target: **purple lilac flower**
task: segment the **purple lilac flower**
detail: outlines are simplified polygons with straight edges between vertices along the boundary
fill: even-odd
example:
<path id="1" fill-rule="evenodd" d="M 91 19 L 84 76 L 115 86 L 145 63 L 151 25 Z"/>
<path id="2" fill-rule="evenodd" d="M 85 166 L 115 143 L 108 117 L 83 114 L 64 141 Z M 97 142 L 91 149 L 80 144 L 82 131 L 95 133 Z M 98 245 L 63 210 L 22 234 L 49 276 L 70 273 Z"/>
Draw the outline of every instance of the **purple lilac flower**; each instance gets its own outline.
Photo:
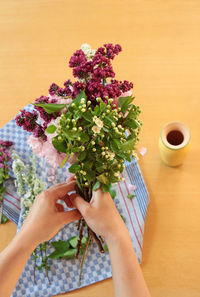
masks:
<path id="1" fill-rule="evenodd" d="M 93 70 L 93 66 L 91 61 L 87 62 L 86 63 L 74 68 L 73 70 L 73 74 L 75 78 L 76 77 L 80 79 L 82 79 L 86 78 L 91 74 Z"/>
<path id="2" fill-rule="evenodd" d="M 52 83 L 49 89 L 49 94 L 52 95 L 52 96 L 57 94 L 57 89 L 60 87 L 54 83 Z"/>
<path id="3" fill-rule="evenodd" d="M 69 67 L 73 68 L 76 67 L 77 67 L 86 63 L 87 61 L 87 59 L 83 51 L 80 49 L 79 51 L 78 49 L 70 59 L 69 63 Z"/>
<path id="4" fill-rule="evenodd" d="M 64 86 L 67 87 L 68 86 L 72 86 L 72 83 L 70 79 L 68 79 L 68 80 L 64 82 Z"/>
<path id="5" fill-rule="evenodd" d="M 8 170 L 8 166 L 7 162 L 11 161 L 11 156 L 7 148 L 11 146 L 14 143 L 10 141 L 8 141 L 0 140 L 0 168 L 4 168 Z"/>
<path id="6" fill-rule="evenodd" d="M 116 55 L 120 54 L 118 53 L 122 51 L 122 47 L 118 44 L 116 44 L 114 48 L 114 51 Z"/>
<path id="7" fill-rule="evenodd" d="M 39 112 L 40 117 L 46 122 L 49 123 L 53 117 L 53 115 L 52 114 L 48 114 L 42 107 L 36 106 L 35 105 L 35 109 Z M 49 98 L 50 97 L 42 96 L 40 97 L 35 100 L 35 103 L 50 103 Z M 54 100 L 51 100 L 51 103 L 55 103 L 56 102 L 55 98 Z"/>
<path id="8" fill-rule="evenodd" d="M 119 84 L 117 80 L 111 80 L 111 83 L 106 85 L 105 88 L 107 92 L 109 98 L 113 98 L 118 97 L 120 96 L 122 92 L 120 91 Z"/>
<path id="9" fill-rule="evenodd" d="M 37 113 L 36 111 L 30 112 L 29 112 L 25 110 L 21 110 L 21 114 L 16 117 L 16 121 L 17 125 L 21 127 L 22 126 L 24 130 L 30 132 L 34 130 L 37 124 L 36 121 L 38 117 Z"/>
<path id="10" fill-rule="evenodd" d="M 96 53 L 100 53 L 102 55 L 107 57 L 108 58 L 113 60 L 116 54 L 117 56 L 122 50 L 121 46 L 118 44 L 117 43 L 114 47 L 114 45 L 110 43 L 106 44 L 104 44 L 104 48 L 102 47 L 98 48 L 96 52 Z"/>
<path id="11" fill-rule="evenodd" d="M 44 139 L 42 140 L 47 140 L 47 138 L 45 134 L 44 133 L 44 132 L 46 128 L 46 125 L 45 128 L 40 125 L 37 125 L 33 131 L 33 136 L 37 138 L 41 137 Z"/>
<path id="12" fill-rule="evenodd" d="M 101 83 L 98 81 L 94 80 L 90 80 L 87 84 L 85 91 L 87 96 L 89 99 L 90 100 L 96 100 L 97 96 L 98 97 L 104 98 L 102 97 L 107 96 L 106 90 L 104 90 L 102 83 Z"/>
<path id="13" fill-rule="evenodd" d="M 62 95 L 67 96 L 72 96 L 72 92 L 73 88 L 72 87 L 73 85 L 70 79 L 68 79 L 68 80 L 64 82 L 64 86 L 65 86 L 64 90 L 64 94 Z"/>
<path id="14" fill-rule="evenodd" d="M 86 88 L 86 84 L 85 84 L 81 82 L 78 82 L 78 81 L 74 83 L 73 86 L 73 90 L 72 97 L 75 98 L 80 92 Z"/>
<path id="15" fill-rule="evenodd" d="M 119 87 L 120 89 L 123 93 L 128 91 L 132 89 L 133 87 L 133 83 L 131 82 L 129 82 L 126 80 L 123 82 L 120 81 L 120 86 Z"/>
<path id="16" fill-rule="evenodd" d="M 8 141 L 0 140 L 0 145 L 2 145 L 8 147 L 9 147 L 13 145 L 13 142 L 12 141 Z"/>
<path id="17" fill-rule="evenodd" d="M 0 154 L 0 163 L 4 162 L 5 158 L 3 154 L 2 157 Z"/>
<path id="18" fill-rule="evenodd" d="M 10 161 L 11 160 L 11 156 L 9 152 L 8 151 L 7 149 L 5 152 L 5 159 L 6 157 L 7 161 Z"/>

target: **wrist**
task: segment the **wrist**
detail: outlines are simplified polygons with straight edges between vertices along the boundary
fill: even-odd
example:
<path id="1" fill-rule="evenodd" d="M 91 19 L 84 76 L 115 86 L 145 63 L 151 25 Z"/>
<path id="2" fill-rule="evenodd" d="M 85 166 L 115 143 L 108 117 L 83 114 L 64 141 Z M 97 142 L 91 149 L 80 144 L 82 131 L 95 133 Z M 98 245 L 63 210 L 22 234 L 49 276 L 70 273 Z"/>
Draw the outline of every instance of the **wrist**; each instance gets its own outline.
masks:
<path id="1" fill-rule="evenodd" d="M 128 240 L 131 241 L 131 240 L 128 230 L 125 225 L 112 232 L 108 234 L 105 238 L 105 240 L 108 246 L 108 248 L 114 245 L 116 245 L 116 243 L 123 242 L 127 242 Z"/>
<path id="2" fill-rule="evenodd" d="M 24 251 L 31 252 L 39 245 L 39 242 L 33 237 L 31 232 L 26 232 L 28 231 L 22 228 L 24 227 L 22 227 L 17 234 L 15 239 L 16 239 L 17 242 Z"/>

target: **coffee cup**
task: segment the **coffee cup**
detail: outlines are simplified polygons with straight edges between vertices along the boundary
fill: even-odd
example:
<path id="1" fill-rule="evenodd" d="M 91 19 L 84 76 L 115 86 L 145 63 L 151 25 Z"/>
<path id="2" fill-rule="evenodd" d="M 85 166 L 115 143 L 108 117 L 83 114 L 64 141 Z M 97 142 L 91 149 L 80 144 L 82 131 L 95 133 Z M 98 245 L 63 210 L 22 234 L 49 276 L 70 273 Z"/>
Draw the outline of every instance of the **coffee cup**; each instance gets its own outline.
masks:
<path id="1" fill-rule="evenodd" d="M 184 123 L 180 122 L 168 122 L 162 129 L 160 135 L 159 141 L 159 145 L 160 155 L 162 160 L 165 164 L 169 166 L 174 167 L 178 166 L 182 164 L 188 152 L 190 145 L 190 131 L 186 125 Z"/>

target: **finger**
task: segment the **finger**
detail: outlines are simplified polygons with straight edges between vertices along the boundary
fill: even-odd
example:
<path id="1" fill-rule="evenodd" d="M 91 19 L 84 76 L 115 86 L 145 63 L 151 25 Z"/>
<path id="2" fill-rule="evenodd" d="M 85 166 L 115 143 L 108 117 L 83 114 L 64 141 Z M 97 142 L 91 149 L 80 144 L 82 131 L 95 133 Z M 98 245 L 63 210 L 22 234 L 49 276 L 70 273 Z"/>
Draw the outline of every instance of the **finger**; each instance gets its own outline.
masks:
<path id="1" fill-rule="evenodd" d="M 71 176 L 66 179 L 66 181 L 67 183 L 71 181 L 75 180 L 75 179 L 74 175 Z"/>
<path id="2" fill-rule="evenodd" d="M 59 183 L 57 184 L 52 186 L 48 188 L 48 192 L 50 190 L 53 190 L 57 188 L 66 184 L 67 183 Z"/>
<path id="3" fill-rule="evenodd" d="M 77 210 L 73 210 L 69 211 L 60 213 L 60 217 L 62 221 L 63 224 L 67 224 L 77 220 L 81 219 L 82 217 L 81 213 Z"/>
<path id="4" fill-rule="evenodd" d="M 102 200 L 105 195 L 105 192 L 103 192 L 102 188 L 100 188 L 95 191 L 93 191 L 92 198 L 93 201 L 98 201 L 100 198 Z"/>
<path id="5" fill-rule="evenodd" d="M 74 207 L 75 207 L 80 211 L 83 216 L 85 215 L 87 209 L 88 210 L 90 208 L 90 204 L 83 199 L 82 197 L 77 194 L 73 194 L 75 195 L 72 194 L 71 196 L 70 194 L 70 199 Z M 73 195 L 72 199 L 71 197 Z"/>
<path id="6" fill-rule="evenodd" d="M 74 207 L 70 199 L 70 196 L 67 194 L 65 198 L 63 200 L 66 204 L 68 208 L 73 208 Z"/>
<path id="7" fill-rule="evenodd" d="M 57 212 L 63 212 L 64 210 L 64 206 L 62 204 L 58 203 L 55 204 L 57 210 L 59 211 Z"/>
<path id="8" fill-rule="evenodd" d="M 55 200 L 53 201 L 57 201 L 59 199 L 63 200 L 66 196 L 68 192 L 75 190 L 76 182 L 74 181 L 70 181 L 72 182 L 57 185 L 50 188 L 45 192 L 47 193 L 45 194 L 50 195 L 51 199 Z"/>

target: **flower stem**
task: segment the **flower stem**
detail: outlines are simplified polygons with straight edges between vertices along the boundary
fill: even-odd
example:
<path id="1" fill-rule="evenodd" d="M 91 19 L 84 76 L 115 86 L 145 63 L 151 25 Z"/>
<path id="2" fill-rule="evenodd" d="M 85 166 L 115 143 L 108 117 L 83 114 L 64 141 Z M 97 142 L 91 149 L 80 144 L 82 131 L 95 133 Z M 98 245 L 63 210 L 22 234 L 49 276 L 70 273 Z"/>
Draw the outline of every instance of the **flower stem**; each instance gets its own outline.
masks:
<path id="1" fill-rule="evenodd" d="M 79 232 L 79 236 L 77 248 L 76 259 L 78 259 L 80 254 L 81 249 L 81 245 L 83 236 L 83 234 L 86 224 L 84 219 L 83 218 L 81 222 L 82 224 Z"/>
<path id="2" fill-rule="evenodd" d="M 48 271 L 48 265 L 47 258 L 48 260 L 47 255 L 47 244 L 45 241 L 45 270 L 47 278 L 49 282 L 49 285 L 51 283 L 49 278 Z"/>
<path id="3" fill-rule="evenodd" d="M 34 252 L 34 282 L 36 285 L 36 263 L 37 251 L 37 247 Z"/>
<path id="4" fill-rule="evenodd" d="M 88 226 L 88 236 L 85 249 L 84 250 L 83 256 L 82 256 L 80 268 L 79 281 L 79 288 L 81 284 L 81 283 L 83 268 L 84 263 L 86 258 L 90 243 L 90 242 L 92 238 L 92 235 L 91 230 Z"/>
<path id="5" fill-rule="evenodd" d="M 100 252 L 103 253 L 104 253 L 104 249 L 100 240 L 94 232 L 92 230 L 92 235 L 98 246 Z"/>
<path id="6" fill-rule="evenodd" d="M 0 216 L 0 225 L 2 221 L 3 212 L 4 206 L 4 202 L 2 199 L 1 203 Z"/>

